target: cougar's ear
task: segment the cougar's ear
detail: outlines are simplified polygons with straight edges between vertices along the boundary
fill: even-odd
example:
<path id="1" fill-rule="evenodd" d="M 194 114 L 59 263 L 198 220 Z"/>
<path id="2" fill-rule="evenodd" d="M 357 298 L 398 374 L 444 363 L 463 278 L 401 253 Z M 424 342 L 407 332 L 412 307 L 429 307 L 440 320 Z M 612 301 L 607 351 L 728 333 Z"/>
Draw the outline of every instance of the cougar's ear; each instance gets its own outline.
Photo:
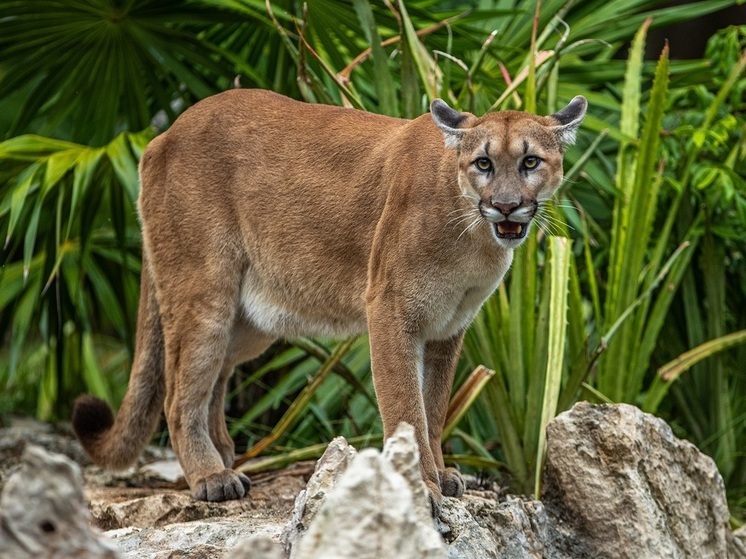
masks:
<path id="1" fill-rule="evenodd" d="M 434 99 L 431 104 L 430 108 L 431 116 L 435 124 L 444 132 L 446 147 L 455 147 L 468 126 L 469 122 L 473 116 L 469 113 L 462 113 L 452 108 L 440 99 Z"/>
<path id="2" fill-rule="evenodd" d="M 557 132 L 560 142 L 564 145 L 570 145 L 575 142 L 577 129 L 585 116 L 588 104 L 585 97 L 578 95 L 572 99 L 568 105 L 549 117 L 559 122 L 559 126 L 552 127 Z"/>

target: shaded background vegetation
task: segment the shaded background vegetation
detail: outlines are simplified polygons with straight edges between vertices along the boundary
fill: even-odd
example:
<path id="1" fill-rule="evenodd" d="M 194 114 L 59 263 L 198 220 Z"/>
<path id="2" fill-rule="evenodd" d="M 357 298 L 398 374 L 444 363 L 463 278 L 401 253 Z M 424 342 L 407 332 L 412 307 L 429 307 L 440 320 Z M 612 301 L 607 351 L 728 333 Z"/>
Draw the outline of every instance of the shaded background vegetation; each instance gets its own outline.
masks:
<path id="1" fill-rule="evenodd" d="M 512 108 L 550 114 L 576 94 L 586 95 L 591 105 L 576 146 L 566 154 L 567 176 L 555 206 L 541 217 L 542 227 L 519 251 L 508 279 L 486 305 L 467 336 L 445 440 L 454 462 L 495 476 L 524 493 L 539 492 L 544 424 L 579 399 L 633 403 L 670 421 L 677 435 L 687 437 L 715 459 L 726 482 L 734 515 L 743 519 L 746 501 L 746 155 L 745 26 L 734 25 L 717 31 L 697 57 L 672 61 L 659 30 L 676 23 L 696 22 L 723 9 L 744 10 L 731 0 L 705 0 L 673 6 L 654 0 L 437 1 L 310 0 L 306 2 L 243 0 L 36 0 L 0 3 L 0 236 L 3 240 L 0 275 L 0 414 L 31 414 L 45 420 L 67 420 L 75 395 L 90 391 L 117 406 L 125 390 L 131 362 L 138 294 L 140 235 L 136 218 L 137 160 L 148 141 L 198 99 L 235 86 L 268 88 L 310 102 L 332 103 L 408 118 L 424 113 L 434 96 L 472 112 Z M 380 439 L 381 428 L 371 387 L 367 339 L 341 341 L 301 339 L 278 344 L 258 363 L 239 369 L 228 401 L 230 428 L 249 457 L 264 455 L 255 468 L 316 455 L 338 433 L 366 445 Z"/>

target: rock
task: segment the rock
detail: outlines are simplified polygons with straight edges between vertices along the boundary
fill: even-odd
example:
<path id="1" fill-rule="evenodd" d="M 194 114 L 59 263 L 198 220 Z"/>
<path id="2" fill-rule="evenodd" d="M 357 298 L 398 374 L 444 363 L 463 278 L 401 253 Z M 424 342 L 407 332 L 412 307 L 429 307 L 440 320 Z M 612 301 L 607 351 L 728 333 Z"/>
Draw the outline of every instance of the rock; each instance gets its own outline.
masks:
<path id="1" fill-rule="evenodd" d="M 712 461 L 688 443 L 676 439 L 664 422 L 627 405 L 599 406 L 579 404 L 549 425 L 543 503 L 514 497 L 501 498 L 496 491 L 468 490 L 461 499 L 445 497 L 440 518 L 430 519 L 428 496 L 419 471 L 419 459 L 412 429 L 405 425 L 385 444 L 383 454 L 370 449 L 357 453 L 342 437 L 334 440 L 317 464 L 300 463 L 291 468 L 254 475 L 251 493 L 247 499 L 222 503 L 195 502 L 187 492 L 157 485 L 168 471 L 159 465 L 112 476 L 86 466 L 86 497 L 94 525 L 109 529 L 110 544 L 89 527 L 79 470 L 65 458 L 32 448 L 24 452 L 18 429 L 0 430 L 0 478 L 7 483 L 0 497 L 0 559 L 43 557 L 161 559 L 224 557 L 228 559 L 278 559 L 285 557 L 278 542 L 281 536 L 293 559 L 368 557 L 478 559 L 602 559 L 690 557 L 701 558 L 746 559 L 746 527 L 731 533 L 722 481 Z M 65 432 L 31 424 L 22 427 L 40 440 L 48 437 L 50 446 L 75 454 L 75 446 L 55 439 Z M 167 453 L 151 452 L 150 458 L 169 459 Z"/>
<path id="2" fill-rule="evenodd" d="M 435 525 L 447 545 L 447 559 L 458 559 L 476 557 L 487 559 L 498 559 L 494 536 L 489 531 L 478 524 L 467 508 L 466 503 L 455 499 L 445 497 L 441 507 L 441 516 L 435 520 Z M 469 500 L 470 496 L 463 496 L 464 501 Z"/>
<path id="3" fill-rule="evenodd" d="M 284 556 L 281 545 L 269 539 L 259 537 L 246 540 L 237 546 L 228 554 L 224 556 L 224 559 L 284 559 Z"/>
<path id="4" fill-rule="evenodd" d="M 735 544 L 729 526 L 729 514 L 722 479 L 713 461 L 688 442 L 677 439 L 665 422 L 632 406 L 623 404 L 594 406 L 587 403 L 578 403 L 571 410 L 560 415 L 548 425 L 543 500 L 549 517 L 554 543 L 567 557 L 578 558 L 652 559 L 687 557 L 720 559 L 736 556 Z"/>
<path id="5" fill-rule="evenodd" d="M 32 444 L 45 449 L 56 454 L 61 454 L 80 464 L 89 464 L 90 461 L 78 441 L 63 429 L 53 425 L 28 418 L 12 417 L 8 426 L 0 429 L 0 492 L 11 475 L 21 467 L 23 453 L 28 445 Z"/>
<path id="6" fill-rule="evenodd" d="M 376 449 L 365 449 L 358 454 L 340 479 L 334 491 L 330 493 L 321 509 L 313 520 L 307 532 L 298 545 L 297 553 L 290 556 L 299 559 L 341 559 L 354 557 L 358 559 L 378 559 L 386 557 L 394 557 L 405 559 L 446 558 L 445 547 L 431 520 L 423 523 L 415 511 L 414 495 L 409 483 Z"/>
<path id="7" fill-rule="evenodd" d="M 547 517 L 540 502 L 509 498 L 501 503 L 497 501 L 497 494 L 490 491 L 473 491 L 460 499 L 444 498 L 441 516 L 434 521 L 431 517 L 428 493 L 420 472 L 418 451 L 412 427 L 403 423 L 386 443 L 382 455 L 370 449 L 363 451 L 351 461 L 355 453 L 342 438 L 335 439 L 320 460 L 306 490 L 296 501 L 294 518 L 283 533 L 283 542 L 293 542 L 286 550 L 292 559 L 314 559 L 318 557 L 395 557 L 399 558 L 446 557 L 453 559 L 476 558 L 537 558 L 546 557 L 542 538 L 548 534 Z M 313 508 L 305 507 L 308 502 L 313 502 Z"/>
<path id="8" fill-rule="evenodd" d="M 253 517 L 280 527 L 275 535 L 279 535 L 289 517 L 297 495 L 306 485 L 306 481 L 312 465 L 304 463 L 278 472 L 268 472 L 255 476 L 250 494 L 244 499 L 219 502 L 198 501 L 192 498 L 188 490 L 106 487 L 88 486 L 86 496 L 94 525 L 103 530 L 115 530 L 126 527 L 143 528 L 161 528 L 172 524 L 221 518 Z M 141 479 L 138 471 L 137 479 Z"/>
<path id="9" fill-rule="evenodd" d="M 69 424 L 52 425 L 29 418 L 11 417 L 8 426 L 0 429 L 0 491 L 9 475 L 20 468 L 22 454 L 28 443 L 44 448 L 49 452 L 66 456 L 83 468 L 84 486 L 95 485 L 113 485 L 126 486 L 136 480 L 145 482 L 154 487 L 155 475 L 144 467 L 139 470 L 137 465 L 122 471 L 106 471 L 92 465 L 91 461 L 75 437 Z M 138 460 L 138 464 L 147 464 L 156 460 L 175 460 L 175 455 L 170 449 L 148 445 Z"/>
<path id="10" fill-rule="evenodd" d="M 65 456 L 49 453 L 41 447 L 28 445 L 23 453 L 21 468 L 10 476 L 0 496 L 0 559 L 18 559 L 46 557 L 60 557 L 82 559 L 104 558 L 113 559 L 120 556 L 114 547 L 88 525 L 89 516 L 85 505 L 82 476 L 79 467 Z"/>
<path id="11" fill-rule="evenodd" d="M 282 537 L 285 550 L 291 559 L 338 558 L 350 557 L 363 558 L 395 557 L 406 558 L 445 557 L 445 548 L 429 514 L 429 498 L 419 468 L 419 455 L 412 427 L 402 424 L 387 444 L 383 454 L 373 449 L 367 449 L 358 454 L 341 438 L 335 439 L 321 458 L 305 492 L 301 492 L 297 500 L 293 517 Z"/>
<path id="12" fill-rule="evenodd" d="M 217 503 L 211 503 L 193 500 L 187 490 L 99 488 L 89 490 L 90 508 L 96 524 L 110 530 L 105 533 L 123 550 L 124 559 L 155 558 L 161 559 L 183 557 L 221 557 L 245 540 L 255 538 L 258 534 L 277 543 L 291 513 L 293 502 L 306 483 L 305 479 L 310 471 L 306 463 L 286 470 L 256 475 L 248 498 Z"/>
<path id="13" fill-rule="evenodd" d="M 406 423 L 401 423 L 390 439 L 385 442 L 382 457 L 390 463 L 407 481 L 411 490 L 416 514 L 421 521 L 427 523 L 432 522 L 432 514 L 428 491 L 422 477 L 419 461 L 419 452 L 413 427 Z"/>
<path id="14" fill-rule="evenodd" d="M 477 558 L 482 559 L 551 559 L 559 557 L 549 542 L 548 518 L 541 502 L 526 500 L 516 497 L 509 497 L 501 502 L 497 502 L 496 495 L 480 491 L 467 493 L 460 499 L 448 498 L 444 499 L 441 517 L 436 520 L 436 526 L 447 543 L 447 555 L 449 559 Z"/>
<path id="15" fill-rule="evenodd" d="M 126 499 L 113 498 L 112 492 L 99 491 L 91 495 L 89 507 L 95 524 L 99 529 L 109 531 L 127 527 L 142 528 L 156 528 L 173 524 L 226 516 L 237 515 L 253 508 L 253 502 L 249 499 L 213 503 L 194 500 L 187 491 L 161 490 L 142 490 L 129 494 Z"/>
<path id="16" fill-rule="evenodd" d="M 461 533 L 449 546 L 449 557 L 483 557 L 479 550 L 474 548 L 474 543 L 480 540 L 476 535 L 481 532 L 487 535 L 493 542 L 491 547 L 494 551 L 494 557 L 504 559 L 549 559 L 555 556 L 548 542 L 548 521 L 542 502 L 527 500 L 516 497 L 508 497 L 505 501 L 498 503 L 494 501 L 471 497 L 465 497 L 462 505 L 469 514 L 469 518 L 455 525 Z M 479 526 L 480 532 L 475 529 L 473 525 Z"/>
<path id="17" fill-rule="evenodd" d="M 237 551 L 233 548 L 245 548 L 250 545 L 244 540 L 252 540 L 261 535 L 264 539 L 277 538 L 282 530 L 282 524 L 269 519 L 259 519 L 246 514 L 214 519 L 170 524 L 161 528 L 127 528 L 105 532 L 121 550 L 123 559 L 173 559 L 185 557 L 192 559 L 210 559 L 222 556 L 229 552 Z M 251 554 L 235 556 L 254 559 L 253 548 Z M 279 552 L 279 544 L 275 544 Z"/>
<path id="18" fill-rule="evenodd" d="M 314 471 L 305 488 L 298 495 L 295 501 L 292 517 L 280 538 L 286 555 L 292 557 L 298 541 L 305 533 L 311 521 L 324 503 L 328 493 L 335 488 L 339 479 L 357 454 L 356 449 L 348 444 L 344 437 L 337 437 L 330 442 L 324 453 L 318 461 Z"/>

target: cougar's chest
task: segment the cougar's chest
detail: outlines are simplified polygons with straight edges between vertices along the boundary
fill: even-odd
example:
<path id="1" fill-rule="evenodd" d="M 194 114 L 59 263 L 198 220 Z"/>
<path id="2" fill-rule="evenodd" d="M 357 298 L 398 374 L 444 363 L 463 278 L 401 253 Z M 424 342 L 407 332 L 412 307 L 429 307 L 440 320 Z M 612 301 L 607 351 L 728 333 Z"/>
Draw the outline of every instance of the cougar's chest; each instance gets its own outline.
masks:
<path id="1" fill-rule="evenodd" d="M 427 296 L 420 302 L 425 317 L 423 333 L 426 340 L 440 340 L 450 338 L 468 327 L 487 298 L 496 290 L 508 269 L 512 260 L 512 253 L 506 254 L 488 266 L 455 269 L 452 271 L 433 276 L 424 292 Z"/>

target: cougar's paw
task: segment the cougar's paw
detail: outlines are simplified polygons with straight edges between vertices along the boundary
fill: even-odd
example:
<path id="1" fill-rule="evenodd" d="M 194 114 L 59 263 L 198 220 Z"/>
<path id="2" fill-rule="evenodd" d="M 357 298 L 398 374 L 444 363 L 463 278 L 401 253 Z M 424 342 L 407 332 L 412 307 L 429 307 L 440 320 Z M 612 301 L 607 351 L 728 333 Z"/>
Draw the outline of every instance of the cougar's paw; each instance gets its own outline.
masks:
<path id="1" fill-rule="evenodd" d="M 229 469 L 226 469 L 222 471 L 197 480 L 192 489 L 192 496 L 196 499 L 206 501 L 217 502 L 242 498 L 247 494 L 250 488 L 250 481 L 247 476 Z"/>
<path id="2" fill-rule="evenodd" d="M 463 478 L 459 471 L 454 468 L 446 468 L 445 470 L 439 471 L 440 482 L 442 493 L 443 495 L 451 497 L 460 497 L 463 495 L 465 488 L 465 483 Z"/>
<path id="3" fill-rule="evenodd" d="M 438 518 L 440 514 L 441 510 L 443 497 L 440 489 L 437 484 L 431 481 L 426 480 L 425 483 L 427 487 L 429 495 L 431 508 L 431 513 L 433 518 Z"/>

